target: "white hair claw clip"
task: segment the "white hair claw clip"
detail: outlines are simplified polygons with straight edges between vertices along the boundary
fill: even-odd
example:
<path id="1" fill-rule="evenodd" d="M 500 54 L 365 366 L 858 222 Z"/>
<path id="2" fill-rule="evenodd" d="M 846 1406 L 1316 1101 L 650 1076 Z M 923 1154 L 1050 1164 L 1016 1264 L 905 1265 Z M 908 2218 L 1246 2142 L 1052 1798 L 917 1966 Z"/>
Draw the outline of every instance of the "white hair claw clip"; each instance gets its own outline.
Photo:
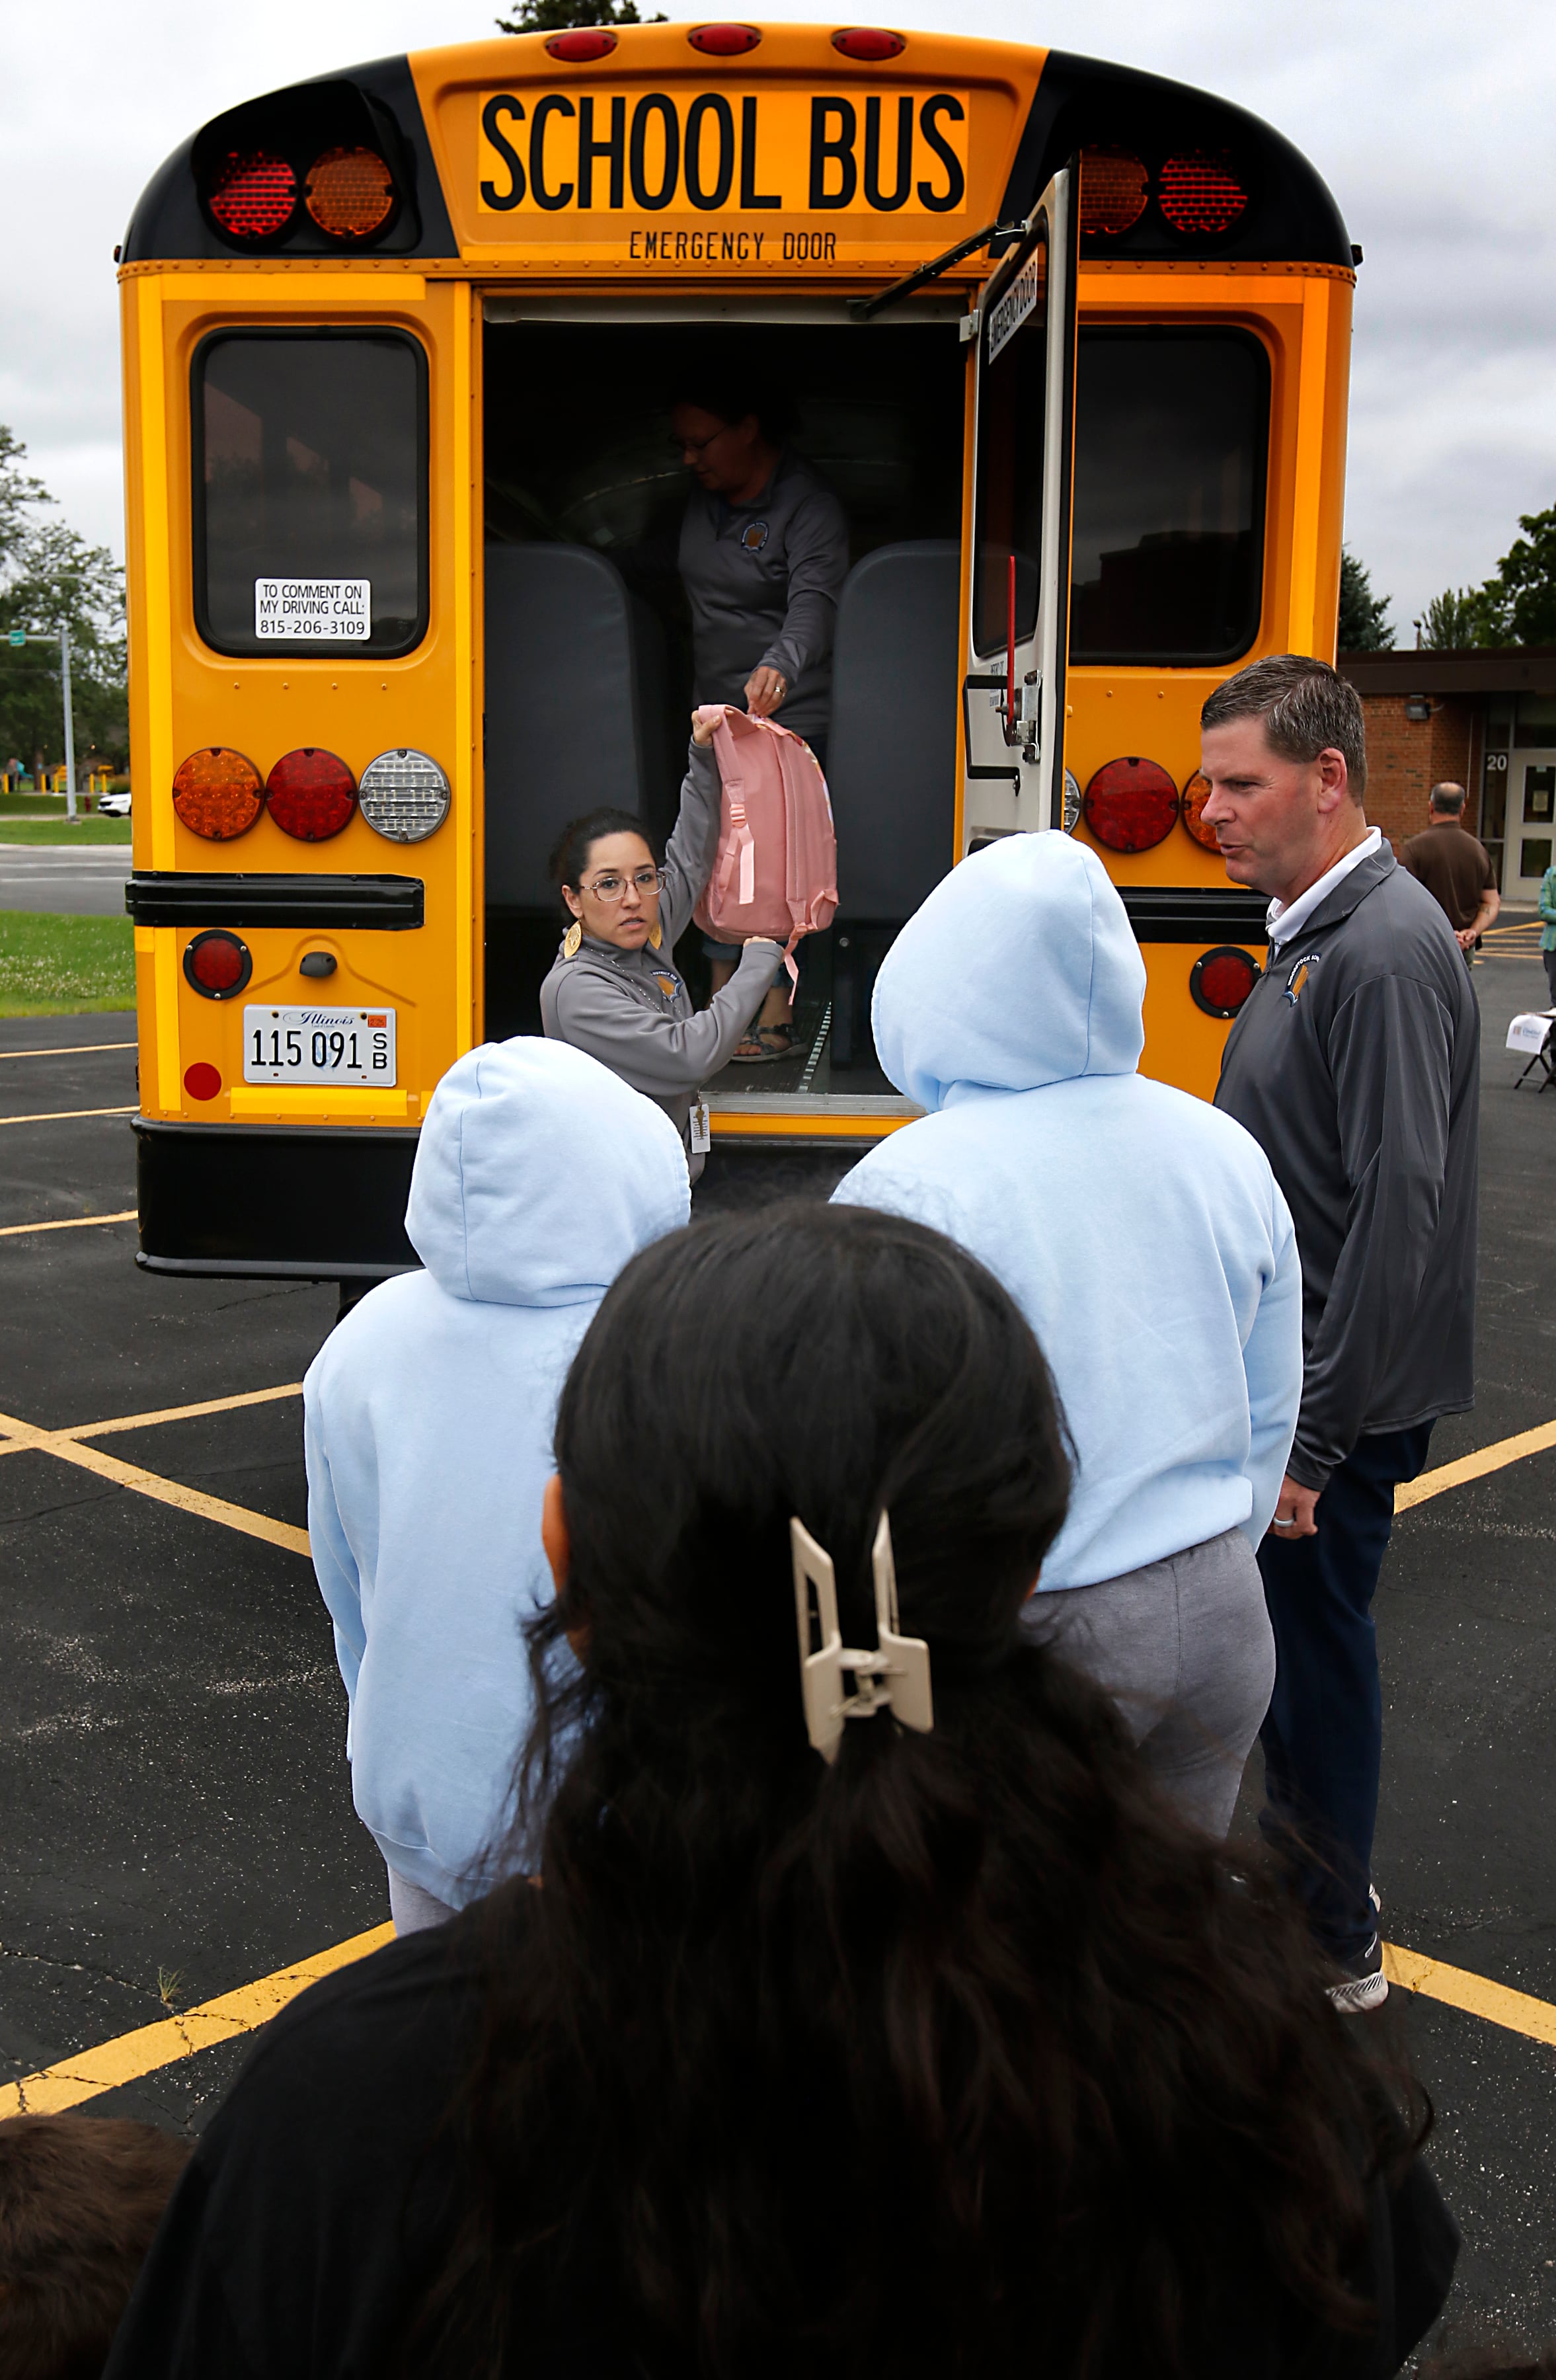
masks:
<path id="1" fill-rule="evenodd" d="M 802 1694 L 808 1741 L 829 1764 L 834 1763 L 846 1718 L 869 1717 L 887 1707 L 902 1725 L 919 1732 L 933 1731 L 933 1715 L 929 1646 L 925 1641 L 899 1634 L 897 1592 L 888 1516 L 882 1512 L 871 1552 L 878 1643 L 873 1652 L 842 1645 L 833 1561 L 796 1516 L 790 1527 L 798 1633 Z"/>

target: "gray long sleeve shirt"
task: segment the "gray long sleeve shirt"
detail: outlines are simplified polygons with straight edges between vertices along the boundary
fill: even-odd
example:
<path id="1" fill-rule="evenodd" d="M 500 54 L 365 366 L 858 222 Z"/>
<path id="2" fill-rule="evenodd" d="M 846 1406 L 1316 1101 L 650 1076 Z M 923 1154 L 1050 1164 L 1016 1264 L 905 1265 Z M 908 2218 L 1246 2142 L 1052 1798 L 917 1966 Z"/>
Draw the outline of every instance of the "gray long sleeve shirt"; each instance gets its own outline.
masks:
<path id="1" fill-rule="evenodd" d="M 1319 1490 L 1364 1434 L 1405 1428 L 1472 1404 L 1478 1147 L 1478 1008 L 1463 956 L 1440 906 L 1397 863 L 1387 843 L 1336 886 L 1290 940 L 1271 953 L 1228 1038 L 1215 1104 L 1241 1123 L 1262 1146 L 1294 1217 L 1304 1282 L 1304 1390 L 1288 1475 Z"/>
<path id="2" fill-rule="evenodd" d="M 782 956 L 780 945 L 768 940 L 747 942 L 732 979 L 698 1013 L 674 960 L 674 948 L 707 883 L 717 848 L 721 812 L 721 783 L 712 749 L 691 745 L 676 825 L 665 852 L 665 882 L 660 899 L 661 946 L 627 951 L 586 936 L 572 959 L 560 951 L 540 990 L 543 1031 L 600 1060 L 633 1088 L 656 1100 L 680 1132 L 694 1182 L 703 1170 L 703 1155 L 690 1149 L 689 1111 L 702 1084 L 727 1062 L 776 976 Z"/>
<path id="3" fill-rule="evenodd" d="M 837 497 L 806 461 L 785 449 L 768 486 L 755 502 L 737 505 L 693 484 L 680 535 L 679 566 L 692 617 L 696 701 L 744 705 L 744 686 L 757 666 L 768 665 L 783 673 L 789 690 L 776 717 L 800 735 L 824 735 L 831 710 L 832 659 L 838 600 L 849 565 L 846 518 Z"/>

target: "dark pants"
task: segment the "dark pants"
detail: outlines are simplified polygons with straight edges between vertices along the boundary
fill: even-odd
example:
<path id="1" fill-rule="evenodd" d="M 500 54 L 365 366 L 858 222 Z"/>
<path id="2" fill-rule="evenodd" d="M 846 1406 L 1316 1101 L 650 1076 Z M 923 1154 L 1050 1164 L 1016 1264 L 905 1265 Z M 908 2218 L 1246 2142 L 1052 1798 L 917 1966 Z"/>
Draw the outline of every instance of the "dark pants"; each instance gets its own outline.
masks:
<path id="1" fill-rule="evenodd" d="M 1552 1005 L 1556 1005 L 1556 949 L 1541 953 Z"/>
<path id="2" fill-rule="evenodd" d="M 1276 1646 L 1276 1682 L 1262 1734 L 1268 1798 L 1260 1821 L 1267 1840 L 1286 1859 L 1319 1943 L 1334 1958 L 1345 1961 L 1366 1950 L 1376 1926 L 1368 1896 L 1380 1766 L 1381 1701 L 1372 1602 L 1392 1529 L 1394 1486 L 1417 1476 L 1427 1459 L 1432 1423 L 1403 1431 L 1368 1434 L 1330 1478 L 1316 1507 L 1317 1535 L 1287 1542 L 1267 1534 L 1258 1553 Z"/>

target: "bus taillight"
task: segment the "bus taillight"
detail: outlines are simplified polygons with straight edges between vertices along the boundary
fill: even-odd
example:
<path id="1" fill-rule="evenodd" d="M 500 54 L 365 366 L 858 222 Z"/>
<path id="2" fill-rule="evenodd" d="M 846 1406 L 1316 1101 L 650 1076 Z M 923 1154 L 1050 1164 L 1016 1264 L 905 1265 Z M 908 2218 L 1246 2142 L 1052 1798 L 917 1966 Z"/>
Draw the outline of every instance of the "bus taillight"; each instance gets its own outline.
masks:
<path id="1" fill-rule="evenodd" d="M 1236 1016 L 1259 978 L 1259 967 L 1247 952 L 1234 946 L 1223 946 L 1202 953 L 1194 963 L 1189 978 L 1190 994 L 1197 1006 L 1208 1014 L 1222 1020 Z"/>
<path id="2" fill-rule="evenodd" d="M 1149 196 L 1149 176 L 1143 161 L 1127 148 L 1088 145 L 1081 153 L 1079 228 L 1083 236 L 1119 237 L 1132 229 L 1145 211 Z"/>
<path id="3" fill-rule="evenodd" d="M 245 153 L 231 152 L 216 165 L 205 200 L 211 214 L 222 230 L 236 240 L 273 239 L 286 228 L 295 212 L 298 191 L 294 167 L 284 158 L 269 151 L 258 150 Z"/>
<path id="4" fill-rule="evenodd" d="M 1132 757 L 1114 759 L 1097 771 L 1088 786 L 1082 806 L 1085 822 L 1097 842 L 1118 852 L 1139 852 L 1152 848 L 1169 834 L 1178 814 L 1179 799 L 1176 783 L 1164 769 L 1150 760 Z"/>
<path id="5" fill-rule="evenodd" d="M 906 47 L 906 39 L 900 33 L 880 27 L 852 27 L 836 30 L 832 37 L 832 46 L 845 55 L 863 62 L 880 62 L 900 55 Z"/>
<path id="6" fill-rule="evenodd" d="M 394 209 L 396 196 L 394 180 L 384 158 L 366 147 L 335 147 L 321 155 L 310 167 L 306 181 L 306 200 L 309 215 L 327 236 L 344 240 L 365 240 L 383 227 Z"/>
<path id="7" fill-rule="evenodd" d="M 1248 193 L 1231 169 L 1227 155 L 1197 150 L 1169 157 L 1161 168 L 1157 200 L 1163 216 L 1175 232 L 1212 237 L 1228 230 L 1247 206 Z"/>
<path id="8" fill-rule="evenodd" d="M 313 842 L 333 838 L 346 827 L 356 806 L 356 783 L 347 766 L 334 755 L 315 747 L 300 747 L 283 756 L 271 770 L 265 787 L 265 798 L 271 816 L 283 831 L 299 840 Z"/>
<path id="9" fill-rule="evenodd" d="M 225 747 L 206 747 L 188 757 L 176 771 L 173 783 L 173 808 L 182 823 L 200 837 L 216 841 L 233 839 L 248 832 L 257 820 L 262 806 L 262 783 L 258 771 L 242 754 Z"/>
<path id="10" fill-rule="evenodd" d="M 184 950 L 183 971 L 191 987 L 206 998 L 218 1001 L 232 998 L 248 987 L 253 969 L 252 955 L 241 938 L 223 929 L 210 929 L 197 935 Z"/>

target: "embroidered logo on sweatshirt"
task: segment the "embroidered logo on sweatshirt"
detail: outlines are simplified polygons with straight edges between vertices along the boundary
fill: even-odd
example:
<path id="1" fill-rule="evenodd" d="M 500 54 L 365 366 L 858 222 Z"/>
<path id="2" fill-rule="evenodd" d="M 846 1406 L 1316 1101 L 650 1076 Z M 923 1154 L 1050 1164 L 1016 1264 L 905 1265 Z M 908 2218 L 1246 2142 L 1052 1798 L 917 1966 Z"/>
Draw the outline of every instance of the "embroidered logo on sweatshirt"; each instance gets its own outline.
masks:
<path id="1" fill-rule="evenodd" d="M 770 531 L 769 523 L 763 519 L 748 523 L 741 532 L 739 541 L 742 548 L 748 552 L 753 554 L 760 552 L 768 541 Z"/>
<path id="2" fill-rule="evenodd" d="M 1294 965 L 1286 981 L 1284 998 L 1295 1007 L 1297 1003 L 1308 979 L 1309 968 L 1319 962 L 1320 953 L 1311 952 L 1299 958 Z"/>
<path id="3" fill-rule="evenodd" d="M 675 978 L 661 973 L 653 978 L 665 998 L 674 998 L 680 988 L 678 982 Z"/>

